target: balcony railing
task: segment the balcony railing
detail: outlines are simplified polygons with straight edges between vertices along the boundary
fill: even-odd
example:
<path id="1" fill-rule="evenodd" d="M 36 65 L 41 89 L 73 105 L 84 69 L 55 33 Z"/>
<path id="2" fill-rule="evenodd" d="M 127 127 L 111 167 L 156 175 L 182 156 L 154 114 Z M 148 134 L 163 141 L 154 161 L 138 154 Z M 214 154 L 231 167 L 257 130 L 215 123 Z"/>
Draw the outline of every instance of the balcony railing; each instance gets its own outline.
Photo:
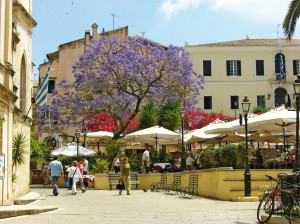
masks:
<path id="1" fill-rule="evenodd" d="M 283 75 L 280 73 L 274 73 L 274 80 L 278 80 L 278 81 L 282 80 L 286 80 L 286 73 L 283 74 Z"/>

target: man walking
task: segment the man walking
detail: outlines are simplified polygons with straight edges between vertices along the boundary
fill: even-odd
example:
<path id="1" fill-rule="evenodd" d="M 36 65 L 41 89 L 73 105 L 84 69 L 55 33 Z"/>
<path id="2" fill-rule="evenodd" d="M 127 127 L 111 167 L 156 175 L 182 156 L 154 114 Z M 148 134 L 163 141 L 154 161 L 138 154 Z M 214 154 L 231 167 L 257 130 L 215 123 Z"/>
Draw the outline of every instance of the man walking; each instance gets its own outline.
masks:
<path id="1" fill-rule="evenodd" d="M 59 177 L 64 175 L 63 167 L 61 163 L 57 160 L 57 156 L 54 156 L 53 160 L 49 165 L 48 174 L 48 176 L 51 171 L 52 182 L 53 188 L 53 193 L 56 197 L 59 193 L 58 188 L 57 184 L 58 184 Z"/>
<path id="2" fill-rule="evenodd" d="M 83 175 L 87 175 L 88 173 L 88 169 L 89 171 L 88 166 L 89 168 L 88 161 L 85 157 L 82 157 L 83 167 Z M 88 184 L 88 180 L 85 179 L 83 180 L 84 186 L 86 189 L 89 189 Z"/>
<path id="3" fill-rule="evenodd" d="M 142 173 L 148 173 L 148 169 L 150 158 L 149 152 L 148 148 L 143 152 L 142 159 Z"/>

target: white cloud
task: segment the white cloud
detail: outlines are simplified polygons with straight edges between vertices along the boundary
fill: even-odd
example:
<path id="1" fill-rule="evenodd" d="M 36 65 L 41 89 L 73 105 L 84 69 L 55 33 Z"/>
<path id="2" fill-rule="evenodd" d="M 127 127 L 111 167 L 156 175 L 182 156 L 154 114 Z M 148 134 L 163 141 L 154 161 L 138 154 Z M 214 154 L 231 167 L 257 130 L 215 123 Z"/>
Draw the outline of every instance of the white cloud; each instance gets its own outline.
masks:
<path id="1" fill-rule="evenodd" d="M 159 9 L 159 11 L 164 13 L 167 18 L 174 16 L 181 11 L 186 10 L 190 10 L 188 9 L 198 7 L 202 4 L 204 4 L 211 8 L 213 11 L 217 11 L 224 12 L 230 14 L 234 13 L 234 15 L 238 16 L 242 16 L 246 19 L 253 19 L 258 20 L 262 22 L 276 22 L 281 21 L 287 11 L 290 0 L 164 0 L 162 4 Z"/>
<path id="2" fill-rule="evenodd" d="M 162 5 L 160 7 L 159 11 L 163 12 L 166 16 L 168 18 L 169 18 L 181 11 L 187 9 L 191 7 L 197 7 L 204 1 L 202 0 L 164 0 Z"/>
<path id="3" fill-rule="evenodd" d="M 287 11 L 290 0 L 212 0 L 212 9 L 218 11 L 226 11 L 230 13 L 234 13 L 239 16 L 243 16 L 246 18 L 253 19 L 270 22 L 282 21 Z"/>

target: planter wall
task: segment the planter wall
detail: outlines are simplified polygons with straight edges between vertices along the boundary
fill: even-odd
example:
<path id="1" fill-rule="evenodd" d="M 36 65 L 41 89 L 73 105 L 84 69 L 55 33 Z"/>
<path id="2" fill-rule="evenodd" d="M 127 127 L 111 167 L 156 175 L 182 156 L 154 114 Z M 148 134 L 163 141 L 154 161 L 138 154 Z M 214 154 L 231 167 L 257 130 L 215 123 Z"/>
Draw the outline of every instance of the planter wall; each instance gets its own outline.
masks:
<path id="1" fill-rule="evenodd" d="M 203 170 L 191 171 L 186 171 L 182 173 L 182 186 L 187 186 L 188 184 L 190 174 L 199 174 L 199 184 L 198 191 L 200 195 L 217 199 L 229 201 L 238 201 L 240 197 L 244 197 L 244 170 L 240 169 L 234 169 L 225 167 L 223 168 L 216 168 Z M 250 171 L 251 173 L 251 197 L 258 197 L 261 191 L 268 187 L 272 187 L 272 182 L 266 180 L 265 176 L 266 174 L 272 176 L 276 178 L 278 173 L 289 173 L 293 170 L 285 169 L 254 169 Z M 150 189 L 151 182 L 159 182 L 161 177 L 161 173 L 152 173 L 148 174 L 140 174 L 139 177 L 140 184 L 139 189 Z M 107 174 L 95 174 L 94 185 L 94 190 L 109 190 L 108 178 Z M 168 183 L 172 183 L 174 178 L 174 173 L 168 173 L 167 179 Z M 132 185 L 132 190 L 136 189 Z"/>

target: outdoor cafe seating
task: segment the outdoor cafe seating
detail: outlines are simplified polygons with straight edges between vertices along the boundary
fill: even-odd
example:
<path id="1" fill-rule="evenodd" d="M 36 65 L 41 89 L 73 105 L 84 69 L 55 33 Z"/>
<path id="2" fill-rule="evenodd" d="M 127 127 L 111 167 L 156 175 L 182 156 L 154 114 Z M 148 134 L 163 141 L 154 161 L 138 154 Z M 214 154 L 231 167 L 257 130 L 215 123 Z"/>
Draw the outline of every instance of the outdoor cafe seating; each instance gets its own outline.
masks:
<path id="1" fill-rule="evenodd" d="M 292 164 L 288 160 L 286 157 L 284 152 L 279 150 L 275 150 L 274 148 L 270 149 L 258 149 L 258 153 L 250 159 L 250 168 L 255 169 L 288 169 L 292 167 Z"/>

